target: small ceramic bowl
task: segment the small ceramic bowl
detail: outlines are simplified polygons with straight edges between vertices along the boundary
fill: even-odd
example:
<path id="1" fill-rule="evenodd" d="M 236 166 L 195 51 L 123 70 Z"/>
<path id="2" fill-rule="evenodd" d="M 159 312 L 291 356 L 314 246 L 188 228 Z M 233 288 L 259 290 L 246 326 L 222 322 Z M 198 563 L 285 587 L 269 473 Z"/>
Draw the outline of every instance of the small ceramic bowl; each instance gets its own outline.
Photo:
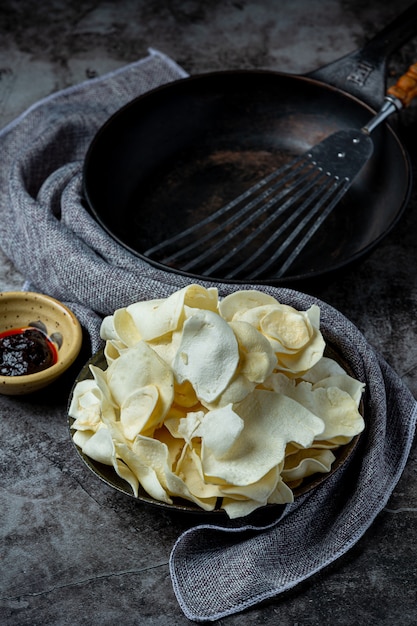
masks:
<path id="1" fill-rule="evenodd" d="M 34 392 L 50 384 L 65 372 L 75 360 L 80 351 L 82 343 L 82 330 L 80 324 L 74 314 L 64 305 L 55 299 L 43 294 L 24 291 L 20 292 L 0 292 L 0 336 L 7 331 L 29 327 L 40 330 L 53 345 L 55 358 L 53 363 L 45 369 L 33 373 L 20 375 L 0 375 L 0 394 L 7 395 L 21 395 Z"/>

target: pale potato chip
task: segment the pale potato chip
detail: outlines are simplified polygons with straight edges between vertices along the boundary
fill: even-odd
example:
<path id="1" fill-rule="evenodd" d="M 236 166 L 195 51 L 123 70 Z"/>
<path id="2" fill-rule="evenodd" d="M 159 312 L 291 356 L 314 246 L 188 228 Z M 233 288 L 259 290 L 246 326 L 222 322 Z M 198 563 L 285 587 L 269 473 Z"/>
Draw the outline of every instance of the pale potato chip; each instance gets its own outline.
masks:
<path id="1" fill-rule="evenodd" d="M 253 483 L 260 479 L 276 465 L 282 461 L 285 455 L 285 448 L 288 442 L 295 441 L 307 448 L 323 431 L 325 426 L 322 420 L 295 401 L 278 393 L 255 389 L 245 400 L 234 407 L 235 412 L 244 420 L 244 428 L 232 448 L 220 457 L 211 449 L 205 446 L 203 437 L 202 450 L 202 460 L 204 475 L 210 478 L 218 477 L 230 484 L 241 486 Z"/>
<path id="2" fill-rule="evenodd" d="M 145 342 L 141 341 L 128 350 L 122 353 L 118 359 L 111 363 L 106 371 L 106 378 L 110 393 L 121 408 L 127 398 L 142 388 L 153 385 L 158 389 L 158 399 L 152 417 L 152 425 L 156 427 L 163 420 L 173 401 L 174 395 L 174 382 L 172 370 Z M 147 428 L 151 425 L 147 424 Z"/>
<path id="3" fill-rule="evenodd" d="M 321 439 L 314 441 L 311 447 L 318 448 L 336 449 L 349 443 L 353 440 L 351 436 L 336 436 L 332 438 L 325 440 L 321 440 Z"/>
<path id="4" fill-rule="evenodd" d="M 124 463 L 119 463 L 117 472 L 122 476 L 128 472 L 132 474 L 136 480 L 150 496 L 157 500 L 168 504 L 172 504 L 172 500 L 162 486 L 155 470 L 151 463 L 145 462 L 134 452 L 128 444 L 117 444 L 117 453 L 120 459 Z M 135 491 L 135 482 L 129 480 L 133 490 Z M 137 486 L 136 488 L 136 496 L 137 494 Z"/>
<path id="5" fill-rule="evenodd" d="M 311 448 L 307 449 L 301 449 L 295 454 L 286 457 L 284 467 L 281 473 L 282 478 L 286 483 L 303 479 L 317 473 L 328 473 L 336 457 L 329 449 L 318 449 Z"/>
<path id="6" fill-rule="evenodd" d="M 279 303 L 274 297 L 260 291 L 254 290 L 241 290 L 228 295 L 219 302 L 219 309 L 220 313 L 224 319 L 230 322 L 237 320 L 241 319 L 242 314 L 251 309 L 267 305 L 275 305 Z"/>
<path id="7" fill-rule="evenodd" d="M 126 348 L 125 344 L 118 339 L 116 340 L 107 340 L 104 349 L 104 354 L 106 361 L 108 365 L 119 357 Z"/>
<path id="8" fill-rule="evenodd" d="M 124 400 L 120 408 L 120 421 L 123 427 L 124 433 L 127 439 L 132 440 L 139 434 L 156 428 L 162 420 L 160 412 L 157 409 L 159 397 L 159 393 L 158 388 L 154 385 L 146 385 L 135 390 Z"/>
<path id="9" fill-rule="evenodd" d="M 281 348 L 276 347 L 277 356 L 279 361 L 279 369 L 290 373 L 299 375 L 310 369 L 322 358 L 325 346 L 325 342 L 319 328 L 319 308 L 314 305 L 306 311 L 299 312 L 297 316 L 293 311 L 281 311 L 282 317 L 278 326 L 274 327 L 274 321 L 279 321 L 268 317 L 265 321 L 265 332 L 273 345 L 277 346 L 275 340 L 281 344 Z M 283 325 L 288 324 L 289 330 L 285 333 Z"/>
<path id="10" fill-rule="evenodd" d="M 268 499 L 275 490 L 280 479 L 280 469 L 279 465 L 275 465 L 274 467 L 257 481 L 253 483 L 245 485 L 231 485 L 227 484 L 220 487 L 223 496 L 227 497 L 231 497 L 235 499 L 250 500 L 258 502 L 258 506 L 267 504 Z"/>
<path id="11" fill-rule="evenodd" d="M 171 367 L 176 354 L 178 350 L 179 346 L 181 342 L 182 330 L 182 326 L 180 329 L 162 337 L 147 341 L 147 343 L 158 355 L 162 359 Z"/>
<path id="12" fill-rule="evenodd" d="M 169 409 L 164 420 L 164 425 L 172 420 L 179 420 L 186 417 L 188 412 L 189 412 L 187 408 L 181 406 L 173 403 Z M 203 407 L 199 404 L 196 408 L 197 411 Z"/>
<path id="13" fill-rule="evenodd" d="M 340 436 L 351 438 L 361 432 L 364 427 L 364 421 L 358 409 L 358 402 L 346 392 L 336 387 L 325 387 L 315 386 L 305 381 L 297 383 L 283 374 L 277 373 L 270 376 L 266 384 L 268 388 L 291 398 L 312 412 L 323 420 L 325 427 L 319 438 L 325 440 Z"/>
<path id="14" fill-rule="evenodd" d="M 197 396 L 193 387 L 190 382 L 191 381 L 186 380 L 181 383 L 175 381 L 174 386 L 174 403 L 181 407 L 189 409 L 196 406 L 199 402 Z"/>
<path id="15" fill-rule="evenodd" d="M 184 298 L 184 306 L 187 306 L 191 308 L 209 310 L 217 313 L 219 300 L 218 297 L 218 289 L 213 287 L 205 288 L 200 285 L 192 284 L 184 288 L 185 293 Z"/>
<path id="16" fill-rule="evenodd" d="M 97 431 L 104 424 L 112 428 L 116 423 L 119 416 L 118 408 L 112 398 L 105 379 L 105 375 L 103 371 L 95 366 L 90 365 L 90 370 L 93 375 L 93 379 L 89 380 L 81 381 L 75 387 L 69 410 L 71 415 L 76 418 L 73 424 L 73 429 Z"/>
<path id="17" fill-rule="evenodd" d="M 293 489 L 312 473 L 328 473 L 335 457 L 332 451 L 348 442 L 365 427 L 359 408 L 364 385 L 347 374 L 337 362 L 323 355 L 325 343 L 320 330 L 320 310 L 315 304 L 306 311 L 299 311 L 260 291 L 239 291 L 219 301 L 217 289 L 190 284 L 167 298 L 135 303 L 103 319 L 101 334 L 105 341 L 106 372 L 91 365 L 92 379 L 75 385 L 69 411 L 74 418 L 74 441 L 90 458 L 113 467 L 119 476 L 128 482 L 137 497 L 140 485 L 154 499 L 171 504 L 173 496 L 187 499 L 205 510 L 212 511 L 219 499 L 230 518 L 241 517 L 266 504 L 284 504 L 294 501 Z"/>
<path id="18" fill-rule="evenodd" d="M 313 366 L 323 355 L 325 343 L 319 328 L 319 308 L 314 305 L 304 312 L 298 311 L 292 307 L 277 302 L 273 304 L 267 304 L 249 309 L 241 313 L 235 312 L 233 321 L 244 321 L 249 323 L 259 330 L 269 341 L 278 359 L 278 365 L 281 370 L 296 374 L 304 372 Z"/>
<path id="19" fill-rule="evenodd" d="M 106 465 L 113 465 L 115 456 L 115 444 L 112 436 L 112 432 L 106 427 L 101 427 L 89 437 L 85 439 L 82 448 L 83 452 L 92 459 Z"/>
<path id="20" fill-rule="evenodd" d="M 256 383 L 250 381 L 246 376 L 242 375 L 238 369 L 226 388 L 216 399 L 215 401 L 209 402 L 204 402 L 204 405 L 209 411 L 219 407 L 226 406 L 231 403 L 236 403 L 241 401 L 255 389 Z"/>
<path id="21" fill-rule="evenodd" d="M 313 334 L 312 326 L 307 315 L 303 312 L 297 311 L 291 307 L 283 305 L 279 305 L 274 307 L 268 307 L 269 311 L 265 313 L 259 321 L 262 332 L 268 337 L 279 343 L 279 350 L 293 352 L 297 351 L 306 346 L 309 342 Z"/>
<path id="22" fill-rule="evenodd" d="M 277 363 L 277 359 L 273 350 L 269 342 L 266 337 L 250 324 L 246 322 L 229 322 L 238 342 L 239 352 L 239 370 L 240 374 L 245 376 L 249 381 L 256 383 L 262 383 L 273 371 Z"/>
<path id="23" fill-rule="evenodd" d="M 333 359 L 324 355 L 320 360 L 303 375 L 303 379 L 314 384 L 319 381 L 329 377 L 341 374 L 342 375 L 346 373 L 342 366 Z"/>
<path id="24" fill-rule="evenodd" d="M 165 420 L 164 423 L 171 435 L 176 438 L 181 438 L 188 444 L 190 444 L 193 438 L 199 436 L 196 433 L 204 418 L 205 413 L 201 411 L 197 411 L 195 412 L 188 412 L 185 417 L 170 417 Z"/>
<path id="25" fill-rule="evenodd" d="M 97 397 L 100 397 L 100 420 L 96 427 L 96 420 L 94 420 L 94 426 L 91 430 L 91 435 L 98 430 L 102 428 L 107 428 L 114 442 L 125 442 L 125 435 L 120 420 L 120 410 L 118 406 L 114 401 L 107 385 L 106 377 L 106 373 L 94 365 L 90 365 L 90 370 L 93 375 L 92 385 L 95 385 Z M 77 420 L 73 424 L 73 428 L 76 428 Z"/>
<path id="26" fill-rule="evenodd" d="M 86 379 L 76 384 L 71 400 L 69 410 L 70 415 L 75 419 L 73 428 L 79 430 L 96 430 L 101 422 L 101 414 L 102 394 L 94 379 Z"/>
<path id="27" fill-rule="evenodd" d="M 142 339 L 140 332 L 134 322 L 134 320 L 126 308 L 116 310 L 113 316 L 113 326 L 118 339 L 121 342 L 127 347 L 133 346 Z M 100 334 L 104 335 L 104 329 L 102 329 Z"/>
<path id="28" fill-rule="evenodd" d="M 230 322 L 229 325 L 232 329 L 236 337 L 238 343 L 239 357 L 239 362 L 235 373 L 225 390 L 221 393 L 215 401 L 211 402 L 205 402 L 205 406 L 210 410 L 242 401 L 248 394 L 252 392 L 256 385 L 263 382 L 273 370 L 277 362 L 276 357 L 267 339 L 258 331 L 253 326 L 246 322 Z"/>
<path id="29" fill-rule="evenodd" d="M 234 375 L 239 362 L 239 353 L 237 340 L 230 326 L 215 313 L 208 310 L 197 311 L 184 322 L 181 342 L 173 363 L 173 371 L 176 379 L 180 384 L 187 380 L 192 384 L 198 398 L 203 402 L 213 402 L 224 391 Z"/>
<path id="30" fill-rule="evenodd" d="M 321 360 L 306 373 L 302 376 L 303 380 L 313 383 L 314 388 L 319 386 L 326 387 L 335 386 L 345 391 L 354 399 L 358 406 L 362 397 L 365 385 L 345 372 L 341 365 L 331 358 L 323 356 Z"/>
<path id="31" fill-rule="evenodd" d="M 231 403 L 224 407 L 210 411 L 204 415 L 200 425 L 196 432 L 202 438 L 205 448 L 213 452 L 218 460 L 227 454 L 241 434 L 244 427 L 244 421 L 233 411 Z"/>
<path id="32" fill-rule="evenodd" d="M 216 503 L 216 497 L 204 498 L 199 498 L 193 495 L 182 478 L 173 473 L 169 465 L 169 451 L 167 445 L 160 441 L 139 435 L 133 443 L 132 450 L 135 454 L 145 466 L 152 467 L 157 477 L 159 482 L 168 495 L 173 496 L 177 496 L 194 502 L 205 510 L 213 510 Z"/>
<path id="33" fill-rule="evenodd" d="M 178 475 L 182 479 L 189 490 L 198 500 L 203 500 L 214 507 L 218 498 L 222 496 L 221 488 L 218 485 L 205 481 L 204 476 L 202 471 L 201 458 L 199 451 L 188 446 L 185 446 L 181 461 L 177 470 Z"/>
<path id="34" fill-rule="evenodd" d="M 97 432 L 76 431 L 73 438 L 75 443 L 81 448 L 84 454 L 94 460 L 106 465 L 112 466 L 118 475 L 124 480 L 129 483 L 135 496 L 138 497 L 138 492 L 139 480 L 120 456 L 120 451 L 125 452 L 129 449 L 123 443 L 121 444 L 117 435 L 115 437 L 115 431 L 103 425 Z M 159 500 L 162 494 L 158 493 Z"/>
<path id="35" fill-rule="evenodd" d="M 300 449 L 304 448 L 298 444 L 294 442 L 289 442 L 286 447 L 285 452 L 285 459 L 291 455 L 297 453 Z"/>
<path id="36" fill-rule="evenodd" d="M 114 324 L 114 315 L 110 315 L 105 317 L 102 321 L 100 329 L 100 334 L 101 338 L 105 340 L 105 341 L 118 340 L 119 338 L 115 329 Z"/>
<path id="37" fill-rule="evenodd" d="M 218 291 L 214 288 L 207 289 L 196 284 L 192 284 L 174 293 L 166 299 L 160 299 L 136 303 L 128 306 L 127 311 L 131 316 L 143 340 L 154 340 L 174 331 L 183 324 L 184 306 L 207 310 L 216 311 L 218 303 Z"/>
<path id="38" fill-rule="evenodd" d="M 279 467 L 273 469 L 266 477 L 257 483 L 246 487 L 247 497 L 243 497 L 242 494 L 246 489 L 242 487 L 242 492 L 239 492 L 239 488 L 234 491 L 230 491 L 230 496 L 224 495 L 222 502 L 222 507 L 226 512 L 231 520 L 240 517 L 248 515 L 260 507 L 269 504 L 287 504 L 293 502 L 294 498 L 292 490 L 284 483 L 280 475 Z M 253 499 L 248 495 L 253 493 Z"/>
<path id="39" fill-rule="evenodd" d="M 268 499 L 268 504 L 285 504 L 290 503 L 294 501 L 294 496 L 293 492 L 289 486 L 285 483 L 281 477 L 274 491 Z"/>
<path id="40" fill-rule="evenodd" d="M 74 442 L 77 446 L 83 450 L 84 447 L 86 443 L 92 436 L 95 432 L 96 431 L 92 431 L 82 430 L 76 429 L 72 437 Z"/>
<path id="41" fill-rule="evenodd" d="M 359 406 L 365 387 L 365 385 L 359 381 L 346 374 L 340 374 L 338 375 L 330 376 L 317 382 L 313 386 L 313 390 L 320 388 L 337 388 L 347 393 L 354 401 L 357 407 Z"/>
<path id="42" fill-rule="evenodd" d="M 180 293 L 176 292 L 167 298 L 162 298 L 137 302 L 128 306 L 126 310 L 142 339 L 147 341 L 164 336 L 177 328 L 183 307 L 183 300 Z"/>
<path id="43" fill-rule="evenodd" d="M 261 506 L 259 502 L 255 500 L 245 499 L 240 500 L 236 497 L 224 497 L 222 500 L 222 508 L 227 514 L 230 519 L 234 519 L 246 516 L 250 514 Z"/>
<path id="44" fill-rule="evenodd" d="M 325 430 L 319 439 L 330 439 L 341 436 L 348 437 L 353 437 L 363 431 L 364 427 L 364 420 L 358 410 L 356 401 L 346 392 L 336 387 L 320 388 L 313 389 L 313 393 L 316 410 L 320 415 L 325 423 Z"/>
<path id="45" fill-rule="evenodd" d="M 175 471 L 176 466 L 183 453 L 183 449 L 186 447 L 183 439 L 173 437 L 167 428 L 165 422 L 162 427 L 154 431 L 153 438 L 159 440 L 167 446 L 168 452 L 168 465 Z"/>

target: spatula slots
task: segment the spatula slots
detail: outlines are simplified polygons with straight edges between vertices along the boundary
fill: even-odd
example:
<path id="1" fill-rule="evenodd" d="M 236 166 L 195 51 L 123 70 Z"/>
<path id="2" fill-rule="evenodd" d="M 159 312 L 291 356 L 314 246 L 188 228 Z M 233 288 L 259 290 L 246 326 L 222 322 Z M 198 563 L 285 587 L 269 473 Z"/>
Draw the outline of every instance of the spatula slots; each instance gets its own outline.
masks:
<path id="1" fill-rule="evenodd" d="M 376 115 L 361 129 L 341 130 L 331 135 L 305 153 L 260 180 L 236 198 L 196 224 L 146 250 L 143 254 L 153 260 L 191 273 L 198 272 L 201 276 L 214 277 L 220 275 L 226 279 L 257 279 L 272 271 L 275 278 L 283 278 L 308 243 L 339 203 L 372 155 L 374 146 L 371 134 L 388 116 L 408 105 L 417 94 L 417 64 L 413 64 L 407 71 L 388 91 L 382 107 Z M 252 243 L 251 252 L 242 261 L 242 250 L 249 250 Z"/>

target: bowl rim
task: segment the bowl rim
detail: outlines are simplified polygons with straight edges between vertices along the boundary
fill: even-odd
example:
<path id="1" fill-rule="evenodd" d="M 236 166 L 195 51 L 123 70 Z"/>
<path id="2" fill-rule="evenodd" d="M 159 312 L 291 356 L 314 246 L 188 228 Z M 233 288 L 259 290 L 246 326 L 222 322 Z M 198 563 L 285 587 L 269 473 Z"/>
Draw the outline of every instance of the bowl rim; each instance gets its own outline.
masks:
<path id="1" fill-rule="evenodd" d="M 62 313 L 68 316 L 73 325 L 73 340 L 65 358 L 58 361 L 54 364 L 41 371 L 30 374 L 14 376 L 0 375 L 0 385 L 7 385 L 10 387 L 17 387 L 29 383 L 41 382 L 45 378 L 52 379 L 67 369 L 74 361 L 81 350 L 82 340 L 82 330 L 80 322 L 74 313 L 65 304 L 53 297 L 43 293 L 23 290 L 24 291 L 0 291 L 0 307 L 2 301 L 15 299 L 24 301 L 34 299 L 51 305 L 56 309 L 60 309 Z"/>

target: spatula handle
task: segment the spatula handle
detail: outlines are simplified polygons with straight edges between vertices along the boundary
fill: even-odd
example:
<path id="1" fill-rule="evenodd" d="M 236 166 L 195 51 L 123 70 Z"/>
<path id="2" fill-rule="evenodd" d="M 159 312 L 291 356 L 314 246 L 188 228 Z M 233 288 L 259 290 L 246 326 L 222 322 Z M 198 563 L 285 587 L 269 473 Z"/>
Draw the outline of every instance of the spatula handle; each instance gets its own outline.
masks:
<path id="1" fill-rule="evenodd" d="M 406 73 L 399 78 L 395 85 L 391 86 L 387 91 L 388 94 L 395 97 L 400 100 L 404 107 L 407 107 L 417 95 L 417 62 L 409 67 Z"/>

